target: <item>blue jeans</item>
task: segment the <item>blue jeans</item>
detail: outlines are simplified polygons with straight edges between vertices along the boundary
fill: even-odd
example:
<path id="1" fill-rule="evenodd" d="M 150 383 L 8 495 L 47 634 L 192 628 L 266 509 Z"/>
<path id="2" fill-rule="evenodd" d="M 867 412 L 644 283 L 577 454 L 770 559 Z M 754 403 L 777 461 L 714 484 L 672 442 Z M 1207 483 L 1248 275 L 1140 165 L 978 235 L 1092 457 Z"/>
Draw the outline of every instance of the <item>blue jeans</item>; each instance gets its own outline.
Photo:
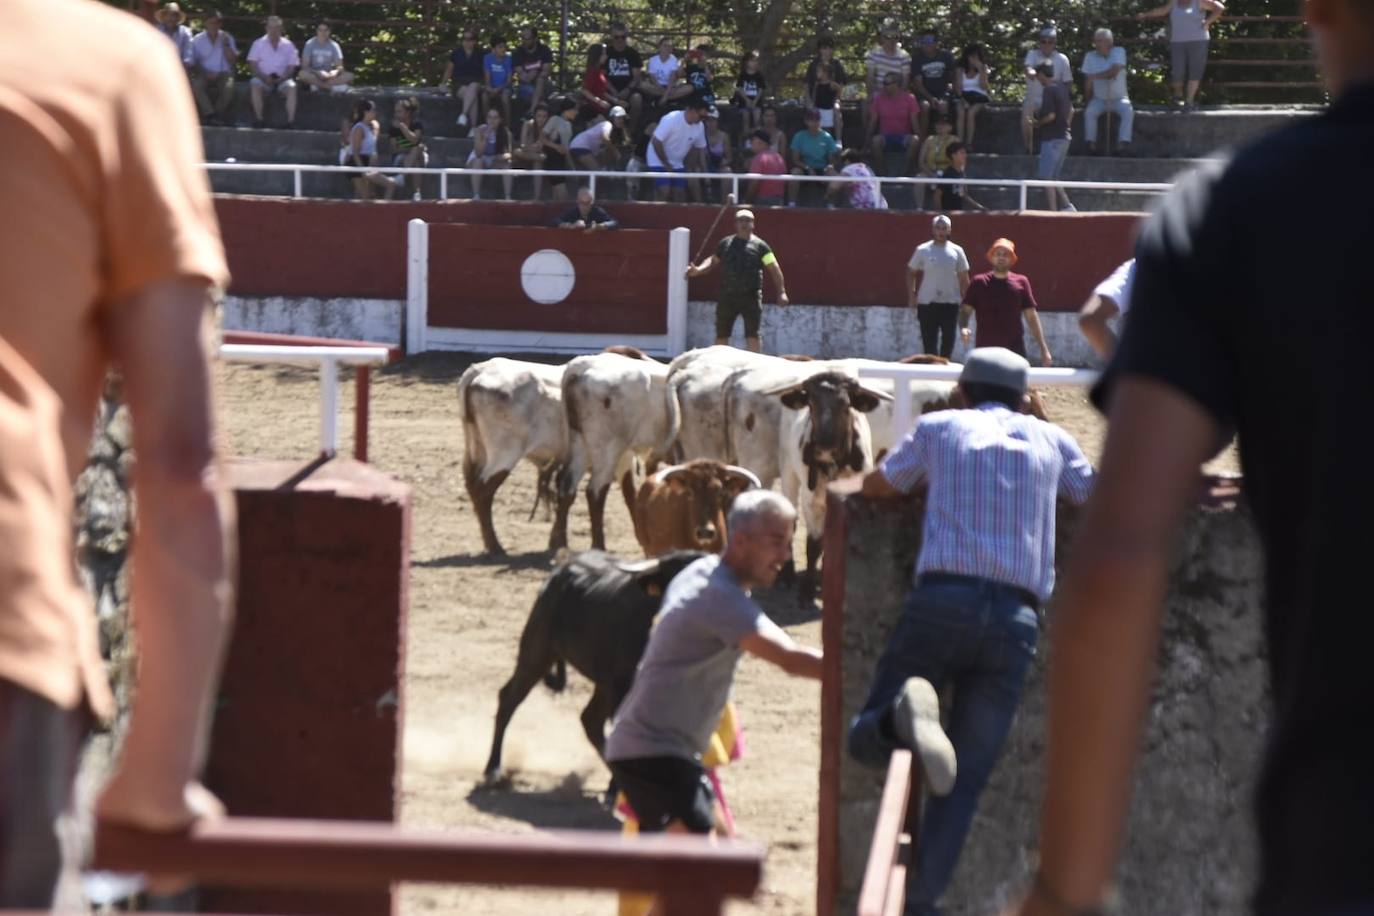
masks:
<path id="1" fill-rule="evenodd" d="M 1043 140 L 1041 144 L 1037 178 L 1044 180 L 1058 179 L 1069 150 L 1070 140 L 1063 140 Z"/>
<path id="2" fill-rule="evenodd" d="M 1038 615 L 1018 590 L 984 579 L 965 583 L 922 583 L 913 589 L 875 671 L 869 699 L 849 729 L 849 752 L 858 762 L 885 768 L 891 751 L 899 747 L 888 718 L 894 701 L 908 677 L 924 677 L 941 692 L 952 687 L 952 701 L 946 707 L 947 731 L 957 755 L 957 776 L 950 795 L 930 798 L 923 812 L 916 867 L 908 872 L 906 912 L 909 916 L 933 916 L 953 873 L 981 794 L 995 766 L 1011 725 L 1036 648 Z"/>

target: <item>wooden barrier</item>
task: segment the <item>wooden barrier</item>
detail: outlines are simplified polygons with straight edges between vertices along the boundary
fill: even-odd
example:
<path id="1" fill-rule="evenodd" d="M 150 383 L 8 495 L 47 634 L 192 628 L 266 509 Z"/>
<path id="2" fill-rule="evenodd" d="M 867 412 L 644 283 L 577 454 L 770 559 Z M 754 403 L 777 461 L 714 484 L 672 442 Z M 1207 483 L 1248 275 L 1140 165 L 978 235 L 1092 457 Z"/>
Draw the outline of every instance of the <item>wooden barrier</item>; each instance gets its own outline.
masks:
<path id="1" fill-rule="evenodd" d="M 494 884 L 598 890 L 630 890 L 658 894 L 666 916 L 705 916 L 722 913 L 726 898 L 752 898 L 761 883 L 763 848 L 738 841 L 707 842 L 699 838 L 671 835 L 627 839 L 600 833 L 565 831 L 523 836 L 428 831 L 359 822 L 231 818 L 178 834 L 155 834 L 104 824 L 98 826 L 93 867 L 105 870 L 188 875 L 219 884 L 323 889 L 337 892 L 385 889 L 397 881 Z"/>
<path id="2" fill-rule="evenodd" d="M 914 865 L 912 858 L 919 820 L 920 802 L 919 790 L 913 795 L 914 762 L 912 752 L 899 749 L 891 755 L 864 876 L 858 899 L 857 916 L 899 916 L 904 911 L 906 875 Z"/>

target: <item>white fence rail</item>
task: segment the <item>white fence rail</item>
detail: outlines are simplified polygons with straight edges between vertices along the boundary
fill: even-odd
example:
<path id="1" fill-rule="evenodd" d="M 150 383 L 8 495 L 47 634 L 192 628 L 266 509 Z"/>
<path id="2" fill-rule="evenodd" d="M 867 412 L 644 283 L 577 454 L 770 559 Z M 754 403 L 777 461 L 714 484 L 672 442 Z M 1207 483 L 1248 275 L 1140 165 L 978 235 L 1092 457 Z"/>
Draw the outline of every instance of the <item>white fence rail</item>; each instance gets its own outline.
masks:
<path id="1" fill-rule="evenodd" d="M 1172 183 L 1048 180 L 1020 178 L 979 178 L 947 179 L 927 177 L 876 177 L 833 175 L 810 176 L 804 175 L 719 172 L 690 172 L 682 176 L 690 180 L 715 180 L 731 182 L 732 192 L 739 201 L 741 183 L 757 180 L 788 183 L 801 182 L 837 183 L 880 182 L 885 185 L 909 185 L 913 186 L 962 185 L 969 187 L 1017 188 L 1019 192 L 1019 210 L 1028 210 L 1028 191 L 1033 188 L 1061 187 L 1067 190 L 1102 190 L 1129 193 L 1163 194 L 1173 187 Z M 643 171 L 613 171 L 526 169 L 417 168 L 378 166 L 366 170 L 392 175 L 437 175 L 440 183 L 439 199 L 449 199 L 449 176 L 475 178 L 512 176 L 583 177 L 595 196 L 599 180 L 651 180 L 663 174 Z M 290 173 L 293 177 L 293 197 L 303 197 L 303 175 L 309 173 L 357 175 L 361 169 L 355 166 L 273 163 L 207 162 L 202 165 L 209 172 L 253 172 Z"/>
<path id="2" fill-rule="evenodd" d="M 894 385 L 894 429 L 910 429 L 913 418 L 910 382 L 917 380 L 957 381 L 963 366 L 955 365 L 944 366 L 934 365 L 894 365 L 879 367 L 862 367 L 857 370 L 860 378 L 874 378 L 891 380 Z M 1029 383 L 1036 387 L 1061 386 L 1091 386 L 1101 375 L 1097 370 L 1066 368 L 1033 368 L 1029 369 Z"/>

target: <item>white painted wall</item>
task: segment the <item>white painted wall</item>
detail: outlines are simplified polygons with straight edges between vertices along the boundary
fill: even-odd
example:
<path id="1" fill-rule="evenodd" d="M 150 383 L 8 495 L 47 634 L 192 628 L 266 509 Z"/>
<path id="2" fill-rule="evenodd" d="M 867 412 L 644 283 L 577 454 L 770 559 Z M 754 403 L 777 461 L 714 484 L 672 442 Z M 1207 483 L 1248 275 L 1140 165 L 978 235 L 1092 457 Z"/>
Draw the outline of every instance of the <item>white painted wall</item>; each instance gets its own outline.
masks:
<path id="1" fill-rule="evenodd" d="M 402 342 L 402 320 L 404 300 L 334 298 L 225 296 L 223 307 L 223 325 L 225 329 L 357 340 L 397 345 Z"/>

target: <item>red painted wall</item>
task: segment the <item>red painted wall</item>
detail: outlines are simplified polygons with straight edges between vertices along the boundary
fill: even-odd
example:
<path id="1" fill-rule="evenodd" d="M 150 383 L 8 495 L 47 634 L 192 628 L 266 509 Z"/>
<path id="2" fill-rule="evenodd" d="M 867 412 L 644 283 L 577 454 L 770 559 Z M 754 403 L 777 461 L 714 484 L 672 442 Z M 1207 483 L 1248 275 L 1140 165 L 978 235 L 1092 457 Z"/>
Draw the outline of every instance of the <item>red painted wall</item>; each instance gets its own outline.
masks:
<path id="1" fill-rule="evenodd" d="M 439 327 L 560 332 L 662 334 L 667 332 L 665 305 L 669 232 L 651 230 L 618 230 L 611 234 L 542 228 L 460 224 L 449 224 L 430 227 L 429 294 L 429 324 Z M 551 305 L 534 302 L 525 295 L 521 281 L 521 266 L 530 254 L 544 248 L 558 249 L 571 260 L 575 273 L 574 287 L 566 299 Z"/>
<path id="2" fill-rule="evenodd" d="M 435 223 L 474 223 L 490 225 L 549 225 L 567 205 L 468 201 L 384 204 L 349 201 L 295 201 L 269 198 L 219 197 L 216 202 L 234 281 L 230 288 L 235 294 L 404 299 L 406 222 L 416 217 Z M 912 248 L 929 238 L 931 213 L 800 209 L 760 210 L 757 230 L 776 250 L 794 303 L 842 305 L 904 305 L 903 276 Z M 955 217 L 954 240 L 965 247 L 975 272 L 987 268 L 984 252 L 994 239 L 1004 236 L 1015 240 L 1021 258 L 1016 269 L 1030 276 L 1042 310 L 1054 311 L 1078 309 L 1096 283 L 1129 256 L 1140 214 L 1034 213 L 967 213 Z M 684 225 L 692 230 L 694 255 L 718 211 L 715 207 L 609 202 L 606 206 L 625 228 L 666 229 Z M 719 279 L 711 275 L 691 281 L 691 299 L 714 299 Z M 714 240 L 732 231 L 728 217 L 715 229 Z"/>

